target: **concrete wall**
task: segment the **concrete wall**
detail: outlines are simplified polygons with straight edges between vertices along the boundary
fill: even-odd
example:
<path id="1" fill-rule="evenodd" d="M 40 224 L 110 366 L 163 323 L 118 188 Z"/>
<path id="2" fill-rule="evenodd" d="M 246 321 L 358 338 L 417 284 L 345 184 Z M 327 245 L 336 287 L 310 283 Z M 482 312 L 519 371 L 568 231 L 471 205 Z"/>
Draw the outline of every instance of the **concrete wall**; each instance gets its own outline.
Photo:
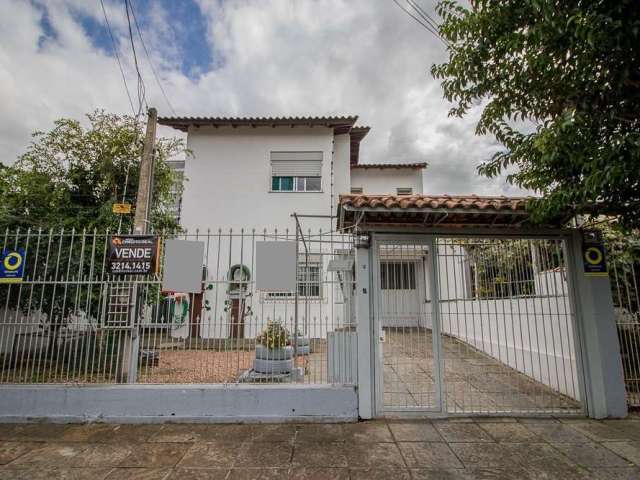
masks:
<path id="1" fill-rule="evenodd" d="M 412 188 L 414 194 L 419 194 L 423 192 L 423 169 L 418 169 L 400 168 L 396 169 L 354 168 L 351 171 L 351 187 L 363 187 L 363 193 L 368 194 L 396 194 L 396 188 L 401 187 L 408 187 Z"/>
<path id="2" fill-rule="evenodd" d="M 62 423 L 88 421 L 138 423 L 187 422 L 276 422 L 357 421 L 357 396 L 355 387 L 292 385 L 266 385 L 256 386 L 234 385 L 213 385 L 209 386 L 187 385 L 180 386 L 156 385 L 80 386 L 66 385 L 10 386 L 0 386 L 0 422 L 21 422 L 43 420 Z"/>

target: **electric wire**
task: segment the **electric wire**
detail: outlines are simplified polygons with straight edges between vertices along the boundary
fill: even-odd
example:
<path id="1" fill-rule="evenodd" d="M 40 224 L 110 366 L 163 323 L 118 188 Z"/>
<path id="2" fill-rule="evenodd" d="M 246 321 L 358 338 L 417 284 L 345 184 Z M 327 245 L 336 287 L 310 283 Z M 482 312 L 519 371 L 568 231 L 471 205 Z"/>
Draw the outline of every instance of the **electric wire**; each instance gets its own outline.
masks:
<path id="1" fill-rule="evenodd" d="M 425 23 L 424 21 L 417 17 L 402 5 L 400 4 L 398 0 L 393 0 L 394 3 L 402 10 L 413 19 L 429 32 L 433 35 L 446 46 L 450 46 L 449 45 L 429 23 Z"/>
<path id="2" fill-rule="evenodd" d="M 146 100 L 146 90 L 143 78 L 139 66 L 135 45 L 130 15 L 130 7 L 129 0 L 125 0 L 126 18 L 127 18 L 128 30 L 134 61 L 134 65 L 136 70 L 137 76 L 138 111 L 137 109 L 136 121 L 138 121 L 142 112 L 143 106 L 148 107 Z"/>
<path id="3" fill-rule="evenodd" d="M 153 62 L 150 55 L 143 38 L 141 30 L 139 26 L 135 12 L 134 4 L 133 0 L 130 0 L 131 11 L 134 21 L 135 26 L 143 48 L 155 79 L 162 94 L 166 102 L 174 116 L 177 116 L 176 112 L 171 103 L 165 91 L 158 75 L 154 67 Z"/>
<path id="4" fill-rule="evenodd" d="M 103 0 L 100 0 L 100 2 L 105 21 L 107 31 L 111 40 L 112 47 L 122 78 L 128 99 L 134 116 L 136 113 L 130 91 L 128 87 L 125 74 L 120 59 L 115 41 L 112 32 L 104 4 Z"/>
<path id="5" fill-rule="evenodd" d="M 425 22 L 426 22 L 437 31 L 439 30 L 439 26 L 437 21 L 424 9 L 418 4 L 416 0 L 406 0 L 407 3 L 417 12 L 419 16 L 423 18 Z"/>

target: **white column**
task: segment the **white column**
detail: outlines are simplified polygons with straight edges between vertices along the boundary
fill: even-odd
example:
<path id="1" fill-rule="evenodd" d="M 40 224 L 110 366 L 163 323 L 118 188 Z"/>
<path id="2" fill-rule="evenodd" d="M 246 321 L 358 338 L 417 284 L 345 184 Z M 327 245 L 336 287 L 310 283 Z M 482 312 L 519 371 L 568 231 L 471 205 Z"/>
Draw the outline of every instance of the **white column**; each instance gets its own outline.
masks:
<path id="1" fill-rule="evenodd" d="M 568 248 L 570 260 L 567 265 L 573 269 L 572 276 L 576 310 L 576 319 L 581 340 L 587 408 L 589 416 L 593 418 L 622 417 L 627 415 L 624 379 L 611 290 L 610 280 L 608 276 L 586 276 L 584 270 L 581 234 L 577 231 L 569 237 Z"/>
<path id="2" fill-rule="evenodd" d="M 373 391 L 374 385 L 372 381 L 372 322 L 370 306 L 371 292 L 370 251 L 368 242 L 360 242 L 356 239 L 355 271 L 356 293 L 355 303 L 356 307 L 357 334 L 358 350 L 358 391 L 359 417 L 363 419 L 369 419 L 373 417 Z"/>

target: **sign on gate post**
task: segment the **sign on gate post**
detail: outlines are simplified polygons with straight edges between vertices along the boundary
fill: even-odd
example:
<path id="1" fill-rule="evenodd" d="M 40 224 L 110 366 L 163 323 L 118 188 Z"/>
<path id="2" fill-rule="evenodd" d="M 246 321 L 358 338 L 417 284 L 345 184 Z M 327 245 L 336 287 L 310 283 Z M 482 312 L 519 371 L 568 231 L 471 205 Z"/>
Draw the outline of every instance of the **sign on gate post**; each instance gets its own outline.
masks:
<path id="1" fill-rule="evenodd" d="M 0 263 L 0 283 L 18 283 L 22 282 L 25 262 L 25 250 L 22 248 L 15 250 L 11 250 L 7 249 L 3 250 Z"/>
<path id="2" fill-rule="evenodd" d="M 110 237 L 110 243 L 108 265 L 110 273 L 114 275 L 122 275 L 139 274 L 144 275 L 158 273 L 158 264 L 160 243 L 158 237 L 151 235 L 147 236 L 139 235 L 115 235 Z"/>
<path id="3" fill-rule="evenodd" d="M 593 231 L 586 231 L 583 235 L 583 247 L 582 247 L 584 271 L 585 275 L 590 276 L 608 276 L 605 254 L 605 250 L 600 233 Z"/>

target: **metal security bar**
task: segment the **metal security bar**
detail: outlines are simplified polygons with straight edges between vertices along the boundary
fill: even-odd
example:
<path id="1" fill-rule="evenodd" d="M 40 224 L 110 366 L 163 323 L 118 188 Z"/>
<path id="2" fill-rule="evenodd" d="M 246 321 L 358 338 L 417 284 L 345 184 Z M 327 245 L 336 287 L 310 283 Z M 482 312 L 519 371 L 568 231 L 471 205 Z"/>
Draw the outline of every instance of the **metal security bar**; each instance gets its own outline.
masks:
<path id="1" fill-rule="evenodd" d="M 640 407 L 640 288 L 640 261 L 638 248 L 626 243 L 613 243 L 608 245 L 608 252 L 607 259 L 612 288 L 612 293 L 615 309 L 616 321 L 626 388 L 628 405 L 632 407 Z"/>
<path id="2" fill-rule="evenodd" d="M 378 327 L 381 331 L 379 348 L 382 352 L 383 366 L 382 399 L 385 411 L 422 410 L 435 410 L 439 408 L 437 347 L 430 301 L 429 262 L 430 250 L 428 242 L 405 240 L 379 242 L 376 251 L 376 286 L 375 290 Z"/>
<path id="3" fill-rule="evenodd" d="M 458 414 L 492 414 L 581 413 L 583 409 L 577 334 L 568 283 L 565 245 L 562 239 L 514 239 L 459 236 L 448 238 L 414 235 L 376 237 L 374 251 L 376 324 L 379 329 L 378 355 L 382 358 L 381 401 L 385 412 L 419 411 Z"/>
<path id="4" fill-rule="evenodd" d="M 356 355 L 353 272 L 333 271 L 329 266 L 333 259 L 353 257 L 352 236 L 333 232 L 305 232 L 300 241 L 304 240 L 307 251 L 298 258 L 298 332 L 295 331 L 295 292 L 267 292 L 255 290 L 255 242 L 259 240 L 295 241 L 294 231 L 216 231 L 158 235 L 161 246 L 166 239 L 177 238 L 204 242 L 205 254 L 202 275 L 202 293 L 162 292 L 162 268 L 154 275 L 111 275 L 108 269 L 109 233 L 64 231 L 27 231 L 5 232 L 2 244 L 5 251 L 24 250 L 26 263 L 21 283 L 0 283 L 0 383 L 118 383 L 135 381 L 141 383 L 261 383 L 352 384 L 356 381 Z"/>
<path id="5" fill-rule="evenodd" d="M 578 413 L 582 411 L 575 319 L 570 300 L 564 241 L 557 239 L 464 238 L 437 238 L 437 261 L 439 292 L 439 307 L 442 333 L 444 406 L 450 413 Z"/>

